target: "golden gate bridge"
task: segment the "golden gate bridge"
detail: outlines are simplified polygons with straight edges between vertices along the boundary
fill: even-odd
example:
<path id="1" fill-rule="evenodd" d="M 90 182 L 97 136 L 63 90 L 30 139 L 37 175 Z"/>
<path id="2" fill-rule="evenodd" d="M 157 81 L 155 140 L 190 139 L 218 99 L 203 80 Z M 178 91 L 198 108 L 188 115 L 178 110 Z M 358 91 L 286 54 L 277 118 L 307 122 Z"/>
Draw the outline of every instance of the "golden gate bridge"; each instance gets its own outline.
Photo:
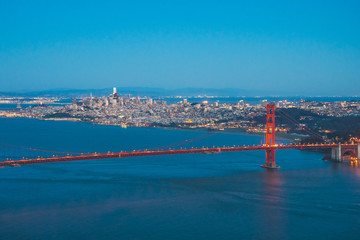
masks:
<path id="1" fill-rule="evenodd" d="M 175 147 L 202 139 L 217 133 L 212 133 L 207 135 L 160 147 L 149 149 L 120 152 L 94 153 L 83 153 L 63 152 L 43 150 L 16 146 L 0 143 L 1 146 L 16 149 L 33 152 L 33 157 L 27 158 L 20 156 L 15 156 L 16 159 L 12 156 L 0 162 L 0 167 L 18 167 L 23 165 L 47 163 L 64 162 L 90 160 L 117 158 L 138 157 L 164 155 L 187 154 L 213 154 L 225 152 L 252 151 L 265 151 L 265 163 L 261 167 L 272 169 L 280 168 L 276 165 L 275 158 L 275 151 L 286 149 L 308 150 L 325 149 L 332 150 L 328 160 L 340 161 L 355 160 L 360 160 L 360 143 L 324 143 L 302 144 L 275 144 L 275 103 L 267 104 L 265 140 L 267 141 L 264 144 L 256 146 L 208 147 L 185 149 L 173 149 Z M 280 116 L 295 124 L 301 124 L 297 121 L 283 111 L 278 111 Z M 304 125 L 303 130 L 323 141 L 323 137 Z"/>

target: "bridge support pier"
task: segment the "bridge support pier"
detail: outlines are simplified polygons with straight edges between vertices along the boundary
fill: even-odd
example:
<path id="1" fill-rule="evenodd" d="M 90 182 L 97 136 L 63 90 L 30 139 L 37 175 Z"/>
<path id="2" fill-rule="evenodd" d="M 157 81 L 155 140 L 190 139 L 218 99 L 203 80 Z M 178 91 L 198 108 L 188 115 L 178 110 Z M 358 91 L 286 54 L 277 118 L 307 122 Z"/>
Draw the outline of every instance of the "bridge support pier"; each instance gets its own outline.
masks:
<path id="1" fill-rule="evenodd" d="M 341 143 L 338 144 L 337 157 L 337 161 L 340 162 L 342 161 L 342 156 Z"/>
<path id="2" fill-rule="evenodd" d="M 266 150 L 266 162 L 263 166 L 262 164 L 261 167 L 271 169 L 277 169 L 281 167 L 279 166 L 277 166 L 275 162 L 275 148 L 271 148 L 270 150 Z"/>
<path id="3" fill-rule="evenodd" d="M 339 143 L 337 148 L 332 148 L 331 151 L 331 160 L 339 162 L 343 161 L 342 160 L 342 153 L 341 144 Z"/>
<path id="4" fill-rule="evenodd" d="M 329 159 L 334 160 L 335 160 L 336 153 L 336 149 L 335 148 L 331 148 L 331 158 Z"/>

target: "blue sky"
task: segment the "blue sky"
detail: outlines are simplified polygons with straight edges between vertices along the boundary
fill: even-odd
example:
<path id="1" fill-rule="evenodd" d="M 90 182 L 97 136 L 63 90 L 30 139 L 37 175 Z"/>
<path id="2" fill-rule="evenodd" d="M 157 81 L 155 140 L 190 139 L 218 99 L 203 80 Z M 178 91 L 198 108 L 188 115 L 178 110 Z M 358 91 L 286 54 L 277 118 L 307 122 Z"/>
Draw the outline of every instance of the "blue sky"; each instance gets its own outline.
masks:
<path id="1" fill-rule="evenodd" d="M 360 1 L 207 1 L 139 1 L 8 1 L 0 0 L 0 91 L 33 90 L 41 90 L 57 88 L 105 88 L 115 86 L 137 86 L 170 88 L 195 87 L 220 88 L 236 88 L 266 91 L 277 93 L 303 95 L 360 95 Z"/>

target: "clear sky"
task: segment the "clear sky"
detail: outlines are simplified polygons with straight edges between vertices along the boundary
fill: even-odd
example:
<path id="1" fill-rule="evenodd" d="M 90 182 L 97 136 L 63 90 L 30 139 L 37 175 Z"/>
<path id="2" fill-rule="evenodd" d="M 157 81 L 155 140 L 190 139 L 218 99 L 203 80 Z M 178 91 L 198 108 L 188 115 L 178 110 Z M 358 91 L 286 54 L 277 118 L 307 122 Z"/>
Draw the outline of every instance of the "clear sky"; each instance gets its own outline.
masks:
<path id="1" fill-rule="evenodd" d="M 148 1 L 80 1 L 68 0 L 34 1 L 0 0 L 0 91 L 33 90 L 42 90 L 56 88 L 97 88 L 138 86 L 172 88 L 192 87 L 257 89 L 305 95 L 360 95 L 360 1 L 338 0 L 310 1 L 306 0 L 278 1 L 195 1 L 158 1 L 154 0 Z"/>

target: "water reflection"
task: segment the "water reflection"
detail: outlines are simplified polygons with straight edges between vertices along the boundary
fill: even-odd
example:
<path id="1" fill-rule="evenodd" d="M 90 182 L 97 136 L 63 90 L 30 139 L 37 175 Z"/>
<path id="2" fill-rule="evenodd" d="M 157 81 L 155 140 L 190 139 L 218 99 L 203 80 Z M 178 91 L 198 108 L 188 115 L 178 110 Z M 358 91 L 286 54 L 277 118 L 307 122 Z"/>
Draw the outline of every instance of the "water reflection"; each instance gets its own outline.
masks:
<path id="1" fill-rule="evenodd" d="M 334 171 L 338 171 L 340 170 L 344 173 L 348 175 L 357 176 L 355 177 L 360 177 L 360 165 L 359 160 L 355 159 L 352 159 L 352 160 L 341 162 L 332 162 L 332 168 Z"/>
<path id="2" fill-rule="evenodd" d="M 282 177 L 282 173 L 278 170 L 270 170 L 268 169 L 263 172 L 261 181 L 263 188 L 262 190 L 263 194 L 263 200 L 261 205 L 259 209 L 260 213 L 263 217 L 259 223 L 259 229 L 266 235 L 276 232 L 277 237 L 282 239 L 286 239 L 284 224 L 286 221 L 286 216 L 284 212 L 285 211 L 284 190 L 283 186 L 284 184 L 284 180 Z"/>

